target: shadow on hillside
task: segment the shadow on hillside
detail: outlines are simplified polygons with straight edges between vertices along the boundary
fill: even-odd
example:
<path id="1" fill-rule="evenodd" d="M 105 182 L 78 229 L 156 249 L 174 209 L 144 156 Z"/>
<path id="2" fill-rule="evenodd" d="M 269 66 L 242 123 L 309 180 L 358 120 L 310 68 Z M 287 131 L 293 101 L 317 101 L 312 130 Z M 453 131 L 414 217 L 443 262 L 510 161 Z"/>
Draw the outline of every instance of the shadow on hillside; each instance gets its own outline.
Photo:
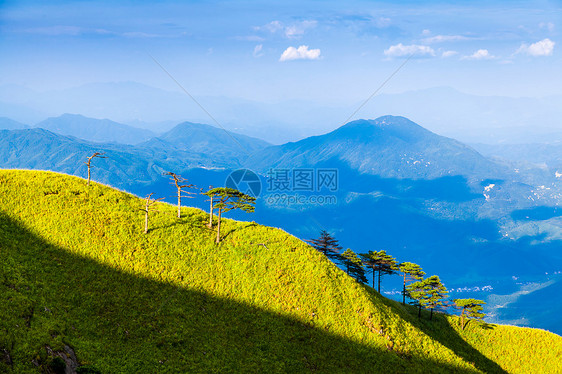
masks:
<path id="1" fill-rule="evenodd" d="M 432 321 L 430 318 L 430 312 L 422 309 L 421 318 L 418 318 L 418 308 L 409 305 L 403 306 L 398 302 L 384 298 L 387 305 L 397 305 L 410 315 L 409 320 L 419 329 L 424 333 L 451 350 L 458 356 L 467 362 L 471 363 L 478 369 L 486 373 L 508 373 L 495 362 L 488 358 L 463 339 L 459 334 L 448 322 L 442 313 L 434 312 Z M 492 325 L 485 324 L 487 328 L 492 329 Z"/>
<path id="2" fill-rule="evenodd" d="M 254 222 L 250 222 L 243 225 L 238 225 L 232 228 L 229 228 L 228 231 L 225 232 L 223 236 L 221 233 L 221 241 L 224 240 L 232 234 L 239 231 L 244 230 L 248 228 L 257 226 L 258 225 Z M 215 231 L 217 230 L 215 229 L 214 229 Z"/>
<path id="3" fill-rule="evenodd" d="M 126 273 L 52 245 L 7 216 L 0 212 L 0 304 L 0 351 L 8 352 L 13 364 L 0 360 L 0 371 L 16 372 L 33 367 L 31 361 L 39 355 L 45 364 L 45 346 L 56 348 L 66 344 L 72 347 L 81 363 L 87 363 L 104 372 L 367 372 L 473 372 L 421 357 L 401 358 L 392 352 L 367 346 L 332 334 L 307 322 L 284 316 L 249 305 L 186 287 L 181 287 Z M 123 253 L 132 261 L 135 255 Z"/>
<path id="4" fill-rule="evenodd" d="M 455 329 L 451 327 L 444 317 L 438 313 L 434 313 L 433 321 L 428 320 L 427 313 L 422 313 L 422 321 L 418 324 L 423 332 L 450 349 L 458 356 L 469 362 L 473 363 L 475 367 L 486 373 L 508 373 L 496 363 L 485 356 L 463 339 Z"/>
<path id="5" fill-rule="evenodd" d="M 191 228 L 197 228 L 206 227 L 207 221 L 206 217 L 200 214 L 195 215 L 193 214 L 187 214 L 183 210 L 181 218 L 174 217 L 175 219 L 166 224 L 156 225 L 149 230 L 151 231 L 161 229 L 166 229 L 180 225 L 187 226 Z"/>
<path id="6" fill-rule="evenodd" d="M 480 322 L 480 327 L 483 329 L 487 330 L 491 330 L 495 329 L 496 325 L 495 324 L 491 324 L 486 322 Z M 465 326 L 468 326 L 468 322 L 467 325 Z"/>

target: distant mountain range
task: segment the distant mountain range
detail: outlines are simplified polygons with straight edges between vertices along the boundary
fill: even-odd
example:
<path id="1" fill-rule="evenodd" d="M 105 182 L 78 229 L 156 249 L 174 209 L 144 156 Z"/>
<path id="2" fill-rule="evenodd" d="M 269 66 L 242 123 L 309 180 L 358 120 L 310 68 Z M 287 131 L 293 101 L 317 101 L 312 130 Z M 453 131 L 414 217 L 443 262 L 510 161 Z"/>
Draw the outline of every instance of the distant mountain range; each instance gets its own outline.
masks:
<path id="1" fill-rule="evenodd" d="M 149 140 L 139 145 L 139 147 L 143 147 L 160 150 L 164 152 L 172 153 L 176 151 L 188 151 L 212 159 L 217 158 L 226 162 L 230 161 L 230 166 L 240 165 L 249 155 L 270 145 L 270 144 L 262 140 L 234 133 L 208 125 L 184 122 L 158 137 Z"/>
<path id="2" fill-rule="evenodd" d="M 382 94 L 374 97 L 357 113 L 360 117 L 375 118 L 387 114 L 402 115 L 422 124 L 431 131 L 466 142 L 494 144 L 501 143 L 546 142 L 562 141 L 562 133 L 559 129 L 562 116 L 561 96 L 549 96 L 540 98 L 484 97 L 463 93 L 449 87 L 437 87 L 394 94 Z M 0 115 L 28 124 L 36 123 L 47 117 L 55 117 L 65 113 L 76 113 L 95 118 L 110 118 L 118 122 L 147 129 L 157 133 L 168 131 L 176 124 L 187 120 L 191 122 L 209 122 L 208 115 L 183 92 L 159 89 L 135 82 L 89 83 L 83 86 L 54 91 L 36 92 L 25 87 L 14 85 L 0 85 Z M 360 106 L 365 98 L 352 102 L 341 102 L 335 97 L 331 103 L 321 103 L 303 100 L 264 102 L 239 98 L 197 95 L 194 91 L 194 96 L 227 130 L 263 139 L 274 144 L 280 144 L 331 131 L 343 125 L 346 118 Z"/>
<path id="3" fill-rule="evenodd" d="M 145 141 L 155 136 L 153 132 L 144 129 L 140 129 L 119 123 L 106 119 L 98 119 L 88 118 L 81 115 L 71 114 L 63 114 L 62 116 L 49 118 L 36 124 L 35 127 L 45 129 L 58 134 L 71 136 L 92 142 L 105 143 L 112 143 L 135 144 Z"/>
<path id="4" fill-rule="evenodd" d="M 366 105 L 361 111 L 374 117 L 386 114 L 399 114 L 414 120 L 434 132 L 460 140 L 465 143 L 505 144 L 530 143 L 550 143 L 562 140 L 561 122 L 562 114 L 562 95 L 545 96 L 541 98 L 493 96 L 479 96 L 460 92 L 450 87 L 435 87 L 426 89 L 377 96 Z"/>
<path id="5" fill-rule="evenodd" d="M 119 122 L 161 133 L 169 130 L 178 123 L 188 120 L 192 122 L 209 122 L 209 117 L 183 92 L 163 90 L 135 82 L 111 82 L 109 83 L 93 83 L 78 87 L 41 93 L 16 85 L 0 85 L 0 114 L 27 123 L 35 123 L 47 117 L 55 117 L 65 113 L 79 113 L 88 117 L 101 118 L 108 117 Z M 333 122 L 334 117 L 342 121 L 351 109 L 336 107 L 328 107 L 311 102 L 291 101 L 276 103 L 263 103 L 246 99 L 209 96 L 196 96 L 198 102 L 206 108 L 227 130 L 261 138 L 278 144 L 293 139 L 299 139 L 312 134 L 342 123 Z"/>
<path id="6" fill-rule="evenodd" d="M 168 132 L 136 146 L 116 143 L 99 143 L 91 140 L 103 137 L 111 137 L 122 132 L 130 132 L 127 139 L 138 139 L 144 130 L 135 129 L 107 120 L 98 120 L 72 115 L 66 115 L 45 121 L 45 125 L 54 131 L 37 128 L 17 130 L 0 130 L 0 168 L 24 168 L 52 170 L 83 176 L 86 169 L 83 161 L 94 152 L 104 152 L 108 158 L 96 160 L 95 167 L 99 169 L 97 177 L 104 182 L 134 191 L 135 186 L 145 186 L 161 179 L 163 172 L 175 170 L 186 170 L 194 168 L 221 169 L 230 169 L 238 167 L 253 152 L 269 145 L 261 140 L 225 131 L 208 125 L 188 123 L 181 123 Z M 60 134 L 52 131 L 71 132 L 76 135 L 83 135 L 87 140 Z M 88 127 L 81 130 L 80 123 Z"/>
<path id="7" fill-rule="evenodd" d="M 541 144 L 536 143 L 532 144 L 501 144 L 497 145 L 477 144 L 472 146 L 487 157 L 515 162 L 523 166 L 526 165 L 544 169 L 548 168 L 553 173 L 557 174 L 562 178 L 562 143 L 546 144 Z"/>
<path id="8" fill-rule="evenodd" d="M 29 126 L 19 122 L 6 117 L 0 117 L 0 130 L 7 130 L 22 129 L 29 128 Z"/>

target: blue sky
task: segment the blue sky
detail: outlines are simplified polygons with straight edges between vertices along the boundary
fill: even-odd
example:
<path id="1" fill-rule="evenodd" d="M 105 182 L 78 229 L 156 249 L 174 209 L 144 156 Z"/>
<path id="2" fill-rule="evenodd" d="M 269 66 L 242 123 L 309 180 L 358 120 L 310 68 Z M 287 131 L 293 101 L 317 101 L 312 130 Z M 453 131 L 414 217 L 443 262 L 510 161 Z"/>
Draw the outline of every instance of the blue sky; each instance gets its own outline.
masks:
<path id="1" fill-rule="evenodd" d="M 193 94 L 234 97 L 273 102 L 280 100 L 304 99 L 326 104 L 339 102 L 352 103 L 367 97 L 411 54 L 415 55 L 384 89 L 385 94 L 439 86 L 449 86 L 463 92 L 481 95 L 540 96 L 562 93 L 562 60 L 560 50 L 560 31 L 562 27 L 562 1 L 475 1 L 459 2 L 411 1 L 402 3 L 369 1 L 312 1 L 256 2 L 252 1 L 132 2 L 95 1 L 51 2 L 1 1 L 0 9 L 0 85 L 16 84 L 40 91 L 68 88 L 94 82 L 133 81 L 168 90 L 178 89 L 151 59 L 150 54 Z"/>

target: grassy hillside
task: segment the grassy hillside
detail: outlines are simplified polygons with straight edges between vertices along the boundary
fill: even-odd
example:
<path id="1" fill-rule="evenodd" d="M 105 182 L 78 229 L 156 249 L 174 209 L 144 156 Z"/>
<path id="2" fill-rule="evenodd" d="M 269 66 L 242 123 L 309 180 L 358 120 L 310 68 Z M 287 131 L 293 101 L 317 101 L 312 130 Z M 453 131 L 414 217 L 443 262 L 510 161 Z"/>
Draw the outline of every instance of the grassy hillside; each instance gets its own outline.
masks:
<path id="1" fill-rule="evenodd" d="M 370 372 L 401 373 L 476 372 L 497 373 L 562 372 L 562 338 L 546 331 L 505 326 L 470 323 L 464 332 L 459 331 L 457 317 L 439 315 L 432 321 L 417 318 L 416 311 L 380 296 L 368 287 L 359 285 L 308 245 L 283 231 L 249 222 L 226 221 L 223 231 L 225 238 L 220 247 L 213 244 L 214 233 L 205 226 L 207 215 L 201 210 L 186 208 L 181 219 L 176 219 L 174 206 L 161 204 L 151 222 L 152 230 L 145 236 L 143 232 L 142 202 L 139 198 L 96 183 L 87 188 L 83 179 L 49 172 L 0 170 L 0 364 L 0 373 L 55 372 L 62 358 L 74 352 L 81 367 L 77 372 L 125 373 L 138 372 Z"/>

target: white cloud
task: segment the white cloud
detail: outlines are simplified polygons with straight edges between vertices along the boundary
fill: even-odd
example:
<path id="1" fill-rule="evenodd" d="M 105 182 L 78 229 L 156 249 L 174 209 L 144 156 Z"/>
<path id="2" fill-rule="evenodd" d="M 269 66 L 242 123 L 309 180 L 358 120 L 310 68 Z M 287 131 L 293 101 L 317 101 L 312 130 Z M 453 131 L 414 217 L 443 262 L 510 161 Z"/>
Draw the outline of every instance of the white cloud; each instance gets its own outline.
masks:
<path id="1" fill-rule="evenodd" d="M 547 38 L 535 43 L 529 45 L 524 42 L 516 52 L 517 53 L 524 53 L 531 56 L 551 56 L 556 42 L 551 41 L 551 40 Z"/>
<path id="2" fill-rule="evenodd" d="M 286 37 L 289 38 L 297 38 L 303 35 L 307 29 L 313 28 L 317 26 L 317 21 L 305 21 L 307 20 L 291 25 L 292 26 L 287 26 L 284 31 Z"/>
<path id="3" fill-rule="evenodd" d="M 241 41 L 247 41 L 260 42 L 265 40 L 264 38 L 259 36 L 253 35 L 249 35 L 245 36 L 234 36 L 233 39 Z"/>
<path id="4" fill-rule="evenodd" d="M 39 27 L 20 30 L 26 33 L 37 34 L 41 35 L 56 36 L 63 35 L 76 36 L 88 34 L 107 35 L 115 34 L 116 33 L 103 29 L 91 29 L 74 26 L 55 25 L 57 26 Z"/>
<path id="5" fill-rule="evenodd" d="M 473 54 L 469 56 L 465 56 L 461 59 L 476 60 L 482 60 L 493 59 L 496 57 L 492 55 L 491 55 L 487 49 L 479 49 L 479 50 L 473 53 Z"/>
<path id="6" fill-rule="evenodd" d="M 34 34 L 52 36 L 86 36 L 91 35 L 114 36 L 129 38 L 173 38 L 185 35 L 185 33 L 177 34 L 160 34 L 135 31 L 117 32 L 99 28 L 86 28 L 74 26 L 69 26 L 58 25 L 54 26 L 31 28 L 16 30 L 16 32 L 20 32 Z"/>
<path id="7" fill-rule="evenodd" d="M 282 33 L 286 37 L 290 39 L 294 39 L 299 38 L 309 29 L 311 29 L 317 26 L 317 21 L 313 20 L 306 20 L 288 25 L 286 25 L 279 21 L 276 20 L 262 26 L 258 26 L 254 27 L 254 30 L 259 31 L 267 31 L 273 34 L 278 33 Z"/>
<path id="8" fill-rule="evenodd" d="M 466 36 L 460 35 L 437 35 L 435 36 L 429 37 L 422 40 L 423 43 L 428 44 L 445 42 L 469 40 L 474 39 Z"/>
<path id="9" fill-rule="evenodd" d="M 283 29 L 283 26 L 281 22 L 277 20 L 275 20 L 263 26 L 257 26 L 253 28 L 256 30 L 266 30 L 272 33 L 274 33 L 278 31 Z"/>
<path id="10" fill-rule="evenodd" d="M 390 18 L 383 17 L 379 17 L 375 22 L 376 27 L 381 28 L 385 28 L 391 25 L 392 22 Z"/>
<path id="11" fill-rule="evenodd" d="M 401 43 L 390 47 L 384 51 L 384 55 L 391 57 L 398 57 L 412 55 L 419 55 L 421 56 L 426 55 L 435 56 L 435 51 L 431 47 L 420 45 L 404 45 Z"/>
<path id="12" fill-rule="evenodd" d="M 308 49 L 309 47 L 305 45 L 302 45 L 297 48 L 291 46 L 286 49 L 282 54 L 279 61 L 285 61 L 302 59 L 306 59 L 315 60 L 320 58 L 321 53 L 320 49 Z"/>
<path id="13" fill-rule="evenodd" d="M 156 38 L 163 37 L 163 35 L 149 33 L 141 32 L 126 32 L 122 34 L 124 37 L 133 38 Z"/>
<path id="14" fill-rule="evenodd" d="M 259 57 L 263 56 L 263 51 L 262 53 L 263 45 L 261 44 L 257 45 L 256 45 L 253 52 L 253 56 L 255 57 Z"/>
<path id="15" fill-rule="evenodd" d="M 458 52 L 457 51 L 449 50 L 443 52 L 441 57 L 444 58 L 446 58 L 451 57 L 458 54 Z"/>
<path id="16" fill-rule="evenodd" d="M 425 36 L 427 36 L 431 34 L 431 31 L 429 29 L 425 29 L 422 31 L 422 35 Z"/>
<path id="17" fill-rule="evenodd" d="M 539 24 L 539 28 L 543 29 L 547 29 L 549 32 L 553 32 L 555 27 L 555 25 L 551 22 L 546 22 L 548 23 L 542 22 Z"/>

